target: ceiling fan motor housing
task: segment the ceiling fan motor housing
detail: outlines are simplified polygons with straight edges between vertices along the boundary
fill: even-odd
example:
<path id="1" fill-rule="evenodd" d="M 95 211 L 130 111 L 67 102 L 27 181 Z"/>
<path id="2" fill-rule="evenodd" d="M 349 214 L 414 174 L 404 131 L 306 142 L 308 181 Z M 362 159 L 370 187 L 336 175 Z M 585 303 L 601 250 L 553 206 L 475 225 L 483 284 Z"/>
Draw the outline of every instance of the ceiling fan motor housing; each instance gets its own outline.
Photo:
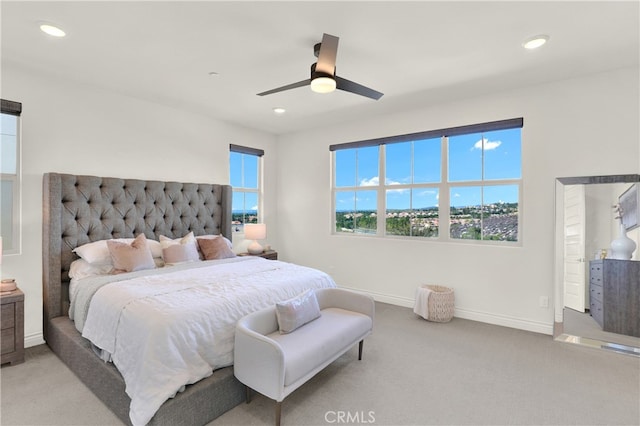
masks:
<path id="1" fill-rule="evenodd" d="M 311 65 L 311 75 L 310 79 L 313 80 L 316 78 L 321 77 L 327 77 L 333 79 L 334 79 L 335 73 L 336 68 L 334 66 L 334 72 L 333 74 L 323 73 L 325 72 L 316 71 L 316 67 L 317 63 L 315 63 Z"/>

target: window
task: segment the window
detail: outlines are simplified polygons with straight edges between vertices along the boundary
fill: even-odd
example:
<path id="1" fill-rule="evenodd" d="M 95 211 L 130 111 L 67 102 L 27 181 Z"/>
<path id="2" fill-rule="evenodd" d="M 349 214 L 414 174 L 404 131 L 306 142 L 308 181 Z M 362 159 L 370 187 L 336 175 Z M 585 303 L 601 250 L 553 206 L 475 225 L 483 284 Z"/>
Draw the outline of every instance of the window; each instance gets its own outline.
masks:
<path id="1" fill-rule="evenodd" d="M 331 146 L 333 166 L 333 213 L 335 221 L 334 233 L 405 237 L 435 240 L 492 240 L 517 242 L 520 212 L 521 176 L 521 128 L 524 121 L 520 118 L 379 139 Z"/>
<path id="2" fill-rule="evenodd" d="M 19 215 L 20 209 L 20 116 L 22 108 L 21 103 L 1 99 L 0 126 L 1 139 L 0 154 L 0 235 L 2 239 L 2 245 L 3 253 L 18 253 L 20 249 L 19 245 L 20 241 Z"/>
<path id="3" fill-rule="evenodd" d="M 455 239 L 518 241 L 518 214 L 521 172 L 521 141 L 520 128 L 510 129 L 455 136 L 448 138 L 448 165 L 450 188 L 450 238 Z"/>
<path id="4" fill-rule="evenodd" d="M 232 216 L 233 232 L 243 232 L 243 226 L 247 223 L 258 223 L 258 219 L 260 214 L 261 196 L 261 172 L 262 158 L 264 151 L 262 150 L 234 145 L 230 145 L 230 183 L 233 189 L 232 212 Z"/>
<path id="5" fill-rule="evenodd" d="M 377 177 L 378 163 L 378 147 L 374 146 L 336 152 L 335 159 L 336 168 L 345 172 L 336 174 L 336 188 L 340 188 L 335 192 L 336 218 L 336 232 L 352 232 L 377 234 L 377 191 L 368 189 L 369 187 L 378 185 Z"/>

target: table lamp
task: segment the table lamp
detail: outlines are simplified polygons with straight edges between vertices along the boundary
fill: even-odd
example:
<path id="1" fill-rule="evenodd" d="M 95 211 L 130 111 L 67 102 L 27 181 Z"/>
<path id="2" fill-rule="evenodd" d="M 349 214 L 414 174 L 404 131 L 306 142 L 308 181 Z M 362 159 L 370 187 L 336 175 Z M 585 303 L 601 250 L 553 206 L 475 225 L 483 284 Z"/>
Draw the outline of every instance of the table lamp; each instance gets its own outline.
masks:
<path id="1" fill-rule="evenodd" d="M 252 240 L 250 244 L 247 249 L 250 254 L 259 254 L 263 252 L 263 247 L 255 240 L 266 239 L 266 224 L 260 223 L 262 224 L 245 224 L 244 229 L 245 239 Z"/>

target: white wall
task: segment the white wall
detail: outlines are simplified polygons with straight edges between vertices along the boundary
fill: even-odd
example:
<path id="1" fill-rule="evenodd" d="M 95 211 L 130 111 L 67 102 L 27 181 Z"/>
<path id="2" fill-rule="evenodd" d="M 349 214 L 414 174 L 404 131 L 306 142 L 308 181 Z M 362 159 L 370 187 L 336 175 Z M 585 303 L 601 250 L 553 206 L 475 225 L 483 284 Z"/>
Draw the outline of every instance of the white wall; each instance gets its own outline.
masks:
<path id="1" fill-rule="evenodd" d="M 2 63 L 2 98 L 22 102 L 22 254 L 3 257 L 1 277 L 14 277 L 25 294 L 25 345 L 30 346 L 42 342 L 42 175 L 46 172 L 53 172 L 188 182 L 229 183 L 229 143 L 265 149 L 265 219 L 269 229 L 269 243 L 277 246 L 277 224 L 274 220 L 277 202 L 276 185 L 276 141 L 274 136 L 222 122 L 213 118 L 185 112 L 75 83 L 44 76 Z"/>
<path id="2" fill-rule="evenodd" d="M 371 293 L 379 300 L 412 307 L 416 286 L 426 283 L 439 284 L 455 288 L 457 316 L 551 334 L 553 325 L 554 193 L 555 177 L 638 173 L 640 169 L 638 69 L 634 68 L 536 86 L 398 114 L 288 135 L 279 139 L 279 164 L 288 164 L 278 174 L 280 251 L 281 258 L 322 269 L 332 274 L 339 285 Z M 329 144 L 333 144 L 517 117 L 524 116 L 523 141 L 523 160 L 522 247 L 506 247 L 377 238 L 373 237 L 332 235 Z M 549 308 L 539 308 L 539 296 L 550 297 Z"/>

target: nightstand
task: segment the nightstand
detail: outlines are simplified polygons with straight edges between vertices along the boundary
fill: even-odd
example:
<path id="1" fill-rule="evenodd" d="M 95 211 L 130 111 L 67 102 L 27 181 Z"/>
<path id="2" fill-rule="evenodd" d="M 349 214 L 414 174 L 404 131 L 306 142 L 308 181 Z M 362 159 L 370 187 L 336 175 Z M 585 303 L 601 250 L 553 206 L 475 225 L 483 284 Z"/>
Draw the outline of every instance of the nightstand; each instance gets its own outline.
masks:
<path id="1" fill-rule="evenodd" d="M 24 293 L 18 288 L 12 292 L 0 295 L 0 364 L 11 363 L 12 365 L 24 362 Z"/>
<path id="2" fill-rule="evenodd" d="M 238 256 L 256 256 L 271 260 L 276 260 L 278 259 L 278 255 L 277 251 L 273 250 L 266 250 L 261 253 L 257 254 L 243 253 L 238 254 Z"/>

